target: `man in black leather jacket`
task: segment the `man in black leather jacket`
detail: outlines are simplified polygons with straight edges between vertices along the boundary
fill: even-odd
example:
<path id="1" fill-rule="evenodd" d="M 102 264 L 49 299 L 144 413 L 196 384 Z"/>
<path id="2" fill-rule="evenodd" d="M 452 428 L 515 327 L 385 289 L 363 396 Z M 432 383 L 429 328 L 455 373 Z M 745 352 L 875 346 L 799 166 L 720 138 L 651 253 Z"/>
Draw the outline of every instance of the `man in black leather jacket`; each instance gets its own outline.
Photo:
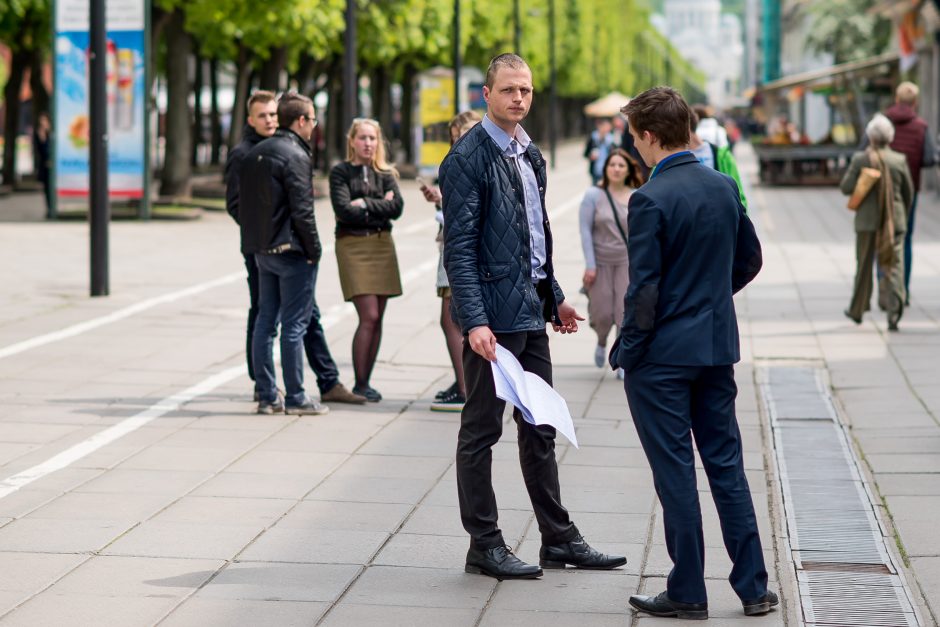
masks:
<path id="1" fill-rule="evenodd" d="M 313 201 L 311 150 L 308 143 L 316 123 L 312 100 L 292 92 L 281 96 L 277 109 L 279 128 L 272 137 L 258 144 L 245 156 L 240 173 L 240 207 L 247 209 L 239 212 L 243 253 L 254 255 L 258 266 L 260 291 L 259 312 L 253 336 L 253 362 L 257 394 L 259 398 L 258 413 L 267 414 L 283 411 L 293 414 L 321 414 L 329 411 L 305 394 L 303 383 L 303 339 L 313 312 L 315 283 L 321 247 L 315 220 Z M 283 400 L 276 389 L 272 350 L 278 318 L 281 324 L 281 361 L 286 393 Z"/>
<path id="2" fill-rule="evenodd" d="M 520 125 L 532 102 L 532 74 L 526 62 L 515 54 L 503 54 L 490 61 L 483 93 L 488 105 L 486 117 L 456 143 L 440 168 L 444 216 L 444 262 L 452 292 L 454 312 L 464 334 L 463 362 L 467 394 L 458 438 L 457 475 L 461 519 L 471 539 L 465 570 L 502 579 L 541 577 L 541 568 L 524 563 L 510 552 L 497 525 L 497 507 L 491 479 L 492 447 L 501 437 L 504 402 L 496 397 L 490 362 L 496 359 L 496 343 L 511 351 L 525 368 L 551 384 L 552 370 L 545 322 L 561 333 L 575 333 L 582 318 L 567 301 L 553 274 L 552 238 L 545 206 L 546 169 L 543 157 Z M 583 568 L 608 569 L 626 564 L 625 557 L 604 555 L 587 545 L 562 505 L 554 447 L 555 428 L 526 423 L 516 409 L 521 467 L 541 534 L 540 567 L 563 568 L 568 564 Z"/>
<path id="3" fill-rule="evenodd" d="M 235 221 L 239 223 L 240 187 L 240 169 L 245 156 L 256 144 L 273 135 L 277 128 L 277 104 L 275 94 L 269 91 L 257 90 L 251 96 L 247 103 L 248 113 L 247 122 L 241 141 L 229 152 L 224 169 L 224 178 L 226 186 L 226 209 Z M 252 337 L 258 313 L 258 299 L 259 283 L 257 266 L 253 254 L 243 253 L 246 270 L 250 301 L 247 323 L 246 356 L 248 372 L 251 381 L 255 380 L 252 356 Z"/>

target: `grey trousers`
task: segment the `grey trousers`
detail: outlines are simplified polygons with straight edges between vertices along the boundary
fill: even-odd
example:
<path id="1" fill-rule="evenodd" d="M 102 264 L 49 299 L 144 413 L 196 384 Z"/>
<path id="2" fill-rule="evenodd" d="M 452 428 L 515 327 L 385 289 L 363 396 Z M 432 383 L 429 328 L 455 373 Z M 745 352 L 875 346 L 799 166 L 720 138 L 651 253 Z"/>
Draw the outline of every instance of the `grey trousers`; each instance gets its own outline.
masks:
<path id="1" fill-rule="evenodd" d="M 873 287 L 873 268 L 876 256 L 876 232 L 856 232 L 856 247 L 857 269 L 852 297 L 848 311 L 854 318 L 861 318 L 865 312 L 869 311 Z M 905 298 L 904 279 L 904 233 L 895 234 L 894 246 L 897 263 L 892 267 L 883 269 L 882 275 L 879 279 L 879 308 L 887 312 L 890 321 L 897 322 L 901 315 Z"/>

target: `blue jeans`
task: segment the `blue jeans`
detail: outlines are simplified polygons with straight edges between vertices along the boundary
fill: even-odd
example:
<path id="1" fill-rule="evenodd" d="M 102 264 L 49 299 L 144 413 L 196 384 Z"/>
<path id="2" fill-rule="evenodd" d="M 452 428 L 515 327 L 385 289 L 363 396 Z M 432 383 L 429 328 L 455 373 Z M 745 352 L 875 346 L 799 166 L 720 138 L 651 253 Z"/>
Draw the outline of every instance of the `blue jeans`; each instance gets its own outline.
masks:
<path id="1" fill-rule="evenodd" d="M 259 272 L 259 311 L 253 335 L 253 358 L 256 390 L 262 402 L 274 402 L 277 394 L 273 360 L 273 341 L 277 334 L 277 321 L 281 321 L 281 336 L 280 341 L 282 373 L 286 392 L 285 401 L 287 405 L 301 405 L 305 399 L 303 383 L 304 355 L 303 341 L 314 307 L 314 290 L 318 265 L 310 264 L 300 253 L 288 252 L 274 255 L 256 254 L 255 258 Z"/>

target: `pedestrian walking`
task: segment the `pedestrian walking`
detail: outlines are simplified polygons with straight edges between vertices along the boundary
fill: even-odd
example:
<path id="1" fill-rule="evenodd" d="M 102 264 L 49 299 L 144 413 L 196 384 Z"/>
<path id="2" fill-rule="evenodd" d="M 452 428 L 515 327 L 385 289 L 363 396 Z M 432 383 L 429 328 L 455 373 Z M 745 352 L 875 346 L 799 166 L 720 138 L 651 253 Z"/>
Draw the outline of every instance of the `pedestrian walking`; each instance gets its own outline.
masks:
<path id="1" fill-rule="evenodd" d="M 902 82 L 896 89 L 895 103 L 884 112 L 894 126 L 895 132 L 894 140 L 889 144 L 892 150 L 902 153 L 906 158 L 913 184 L 914 191 L 907 217 L 904 246 L 904 273 L 905 305 L 910 305 L 910 283 L 913 254 L 912 245 L 918 197 L 921 184 L 921 174 L 923 168 L 934 166 L 937 162 L 936 145 L 927 123 L 917 113 L 920 89 L 912 82 Z"/>
<path id="2" fill-rule="evenodd" d="M 841 182 L 842 194 L 852 195 L 864 168 L 873 168 L 880 172 L 880 177 L 858 206 L 855 217 L 857 270 L 850 305 L 843 313 L 857 324 L 861 324 L 863 314 L 870 310 L 873 265 L 877 259 L 879 267 L 879 307 L 887 312 L 889 330 L 897 331 L 899 321 L 903 314 L 905 299 L 904 276 L 904 249 L 908 210 L 914 201 L 915 189 L 905 156 L 889 147 L 895 136 L 895 130 L 889 119 L 881 114 L 876 114 L 868 124 L 865 131 L 870 147 L 854 155 Z"/>
<path id="3" fill-rule="evenodd" d="M 562 505 L 554 446 L 555 428 L 526 423 L 517 409 L 512 413 L 517 426 L 522 471 L 541 534 L 540 566 L 526 564 L 511 553 L 497 524 L 497 507 L 492 485 L 492 447 L 501 437 L 504 402 L 496 397 L 490 361 L 495 360 L 497 343 L 513 353 L 524 367 L 551 384 L 552 370 L 545 322 L 551 322 L 555 332 L 575 333 L 582 318 L 566 299 L 555 278 L 552 260 L 552 237 L 545 205 L 546 169 L 543 156 L 520 125 L 532 104 L 532 73 L 525 61 L 515 54 L 501 54 L 490 62 L 482 91 L 488 108 L 482 122 L 472 128 L 455 144 L 439 169 L 444 211 L 444 263 L 451 286 L 454 309 L 464 335 L 463 364 L 468 397 L 461 416 L 456 461 L 458 492 L 462 524 L 472 538 L 464 570 L 501 579 L 541 577 L 543 568 L 563 568 L 568 564 L 584 568 L 611 569 L 627 563 L 624 557 L 603 555 L 588 545 Z"/>
<path id="4" fill-rule="evenodd" d="M 582 280 L 589 300 L 588 309 L 589 324 L 598 337 L 594 353 L 594 363 L 599 368 L 604 366 L 607 354 L 607 341 L 611 328 L 620 328 L 623 315 L 623 300 L 629 281 L 627 243 L 627 208 L 631 192 L 644 183 L 637 163 L 622 149 L 617 148 L 607 156 L 601 181 L 587 190 L 580 206 L 579 217 L 581 241 L 586 267 Z M 622 379 L 622 371 L 618 371 L 618 377 Z"/>
<path id="5" fill-rule="evenodd" d="M 422 185 L 421 189 L 427 201 L 434 203 L 437 209 L 436 216 L 439 228 L 436 240 L 439 246 L 439 259 L 436 283 L 438 295 L 441 299 L 440 325 L 444 334 L 449 356 L 455 373 L 455 381 L 449 388 L 439 391 L 430 407 L 431 411 L 454 412 L 462 411 L 466 398 L 466 388 L 463 375 L 462 354 L 463 334 L 455 319 L 451 307 L 451 290 L 443 262 L 443 219 L 442 200 L 439 187 Z M 474 111 L 467 111 L 459 114 L 450 121 L 449 128 L 451 146 L 471 128 L 483 119 Z"/>
<path id="6" fill-rule="evenodd" d="M 629 602 L 636 609 L 653 615 L 693 619 L 709 617 L 704 574 L 705 548 L 692 442 L 694 438 L 716 504 L 726 549 L 733 562 L 729 580 L 747 615 L 765 614 L 780 601 L 767 587 L 768 581 L 753 504 L 744 469 L 740 433 L 735 414 L 736 387 L 732 365 L 739 360 L 739 337 L 732 296 L 756 276 L 762 264 L 760 244 L 731 178 L 701 165 L 688 148 L 692 113 L 681 95 L 669 87 L 655 87 L 635 97 L 624 108 L 635 144 L 652 171 L 650 180 L 630 197 L 628 221 L 630 269 L 630 284 L 625 299 L 625 314 L 619 340 L 610 353 L 610 365 L 625 369 L 625 391 L 636 428 L 650 466 L 663 512 L 666 546 L 674 565 L 666 581 L 666 590 L 655 596 L 633 595 Z"/>
<path id="7" fill-rule="evenodd" d="M 385 144 L 379 123 L 373 119 L 354 119 L 347 135 L 347 160 L 334 166 L 329 177 L 331 203 L 336 217 L 336 243 L 335 250 L 344 299 L 354 304 L 358 317 L 358 325 L 352 341 L 352 357 L 355 379 L 353 393 L 361 395 L 371 402 L 379 402 L 383 396 L 369 384 L 381 342 L 383 318 L 388 298 L 401 295 L 402 289 L 396 252 L 391 233 L 392 221 L 402 216 L 403 200 L 398 187 L 398 172 L 386 160 Z"/>
<path id="8" fill-rule="evenodd" d="M 240 170 L 245 157 L 255 145 L 274 134 L 278 127 L 276 97 L 274 93 L 266 90 L 259 90 L 252 93 L 247 102 L 248 111 L 246 124 L 240 142 L 229 152 L 224 169 L 224 179 L 226 186 L 226 209 L 235 222 L 239 224 L 240 194 Z M 254 254 L 242 252 L 247 275 L 247 280 L 249 291 L 249 307 L 247 321 L 246 346 L 246 359 L 249 378 L 255 382 L 252 348 L 254 330 L 258 314 L 259 290 L 259 274 Z M 254 402 L 259 401 L 257 389 L 254 395 Z"/>
<path id="9" fill-rule="evenodd" d="M 692 110 L 692 127 L 689 146 L 691 151 L 701 163 L 731 177 L 736 183 L 742 205 L 747 209 L 747 203 L 736 161 L 730 147 L 720 147 L 713 143 L 703 140 L 695 130 L 698 126 L 698 116 L 699 106 L 694 106 Z"/>
<path id="10" fill-rule="evenodd" d="M 594 185 L 601 179 L 603 172 L 603 166 L 610 151 L 619 145 L 614 130 L 611 120 L 607 118 L 597 118 L 595 122 L 596 128 L 589 134 L 584 151 L 584 156 L 588 161 L 588 172 Z"/>
<path id="11" fill-rule="evenodd" d="M 52 127 L 49 115 L 46 111 L 40 111 L 37 115 L 32 135 L 33 143 L 34 167 L 37 181 L 42 184 L 46 213 L 46 219 L 54 218 L 53 209 L 51 166 L 51 143 Z"/>
<path id="12" fill-rule="evenodd" d="M 695 129 L 696 134 L 703 140 L 720 148 L 729 148 L 729 143 L 727 133 L 725 129 L 714 115 L 713 109 L 707 105 L 701 104 L 696 104 L 693 109 L 697 116 L 698 120 Z"/>
<path id="13" fill-rule="evenodd" d="M 304 96 L 291 92 L 282 95 L 277 105 L 278 128 L 272 137 L 255 145 L 244 158 L 240 171 L 238 219 L 241 227 L 243 253 L 255 255 L 259 279 L 259 310 L 253 335 L 252 354 L 259 413 L 324 414 L 329 410 L 305 394 L 303 383 L 303 342 L 315 305 L 314 295 L 317 270 L 322 250 L 314 215 L 310 139 L 316 120 L 312 101 Z M 286 393 L 283 399 L 276 388 L 273 358 L 273 343 L 279 319 L 281 326 L 280 350 L 282 371 Z"/>

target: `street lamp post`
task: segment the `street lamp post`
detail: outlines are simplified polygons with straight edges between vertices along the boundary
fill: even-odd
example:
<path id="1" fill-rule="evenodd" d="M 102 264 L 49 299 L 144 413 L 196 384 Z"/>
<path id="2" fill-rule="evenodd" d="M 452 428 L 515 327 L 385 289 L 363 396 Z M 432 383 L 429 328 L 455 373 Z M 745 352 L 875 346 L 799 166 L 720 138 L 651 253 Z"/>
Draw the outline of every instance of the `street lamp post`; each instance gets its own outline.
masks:
<path id="1" fill-rule="evenodd" d="M 462 69 L 461 48 L 460 21 L 461 6 L 460 0 L 454 0 L 454 21 L 453 26 L 454 40 L 453 47 L 454 79 L 454 109 L 455 115 L 459 114 L 461 110 L 461 73 Z"/>
<path id="2" fill-rule="evenodd" d="M 555 49 L 555 0 L 549 0 L 548 6 L 549 26 L 549 49 L 550 83 L 549 118 L 549 127 L 548 131 L 550 154 L 550 166 L 554 170 L 556 162 L 556 149 L 557 139 L 556 135 L 557 117 L 557 79 Z"/>
<path id="3" fill-rule="evenodd" d="M 110 211 L 108 193 L 108 144 L 106 78 L 107 41 L 105 0 L 91 0 L 89 16 L 90 59 L 89 76 L 90 103 L 89 120 L 90 127 L 89 162 L 90 203 L 89 212 L 90 236 L 90 266 L 91 296 L 105 296 L 109 294 L 109 229 Z"/>
<path id="4" fill-rule="evenodd" d="M 356 0 L 347 0 L 345 14 L 346 27 L 344 35 L 344 47 L 343 94 L 343 121 L 345 129 L 349 129 L 358 113 L 357 49 L 357 29 Z"/>

